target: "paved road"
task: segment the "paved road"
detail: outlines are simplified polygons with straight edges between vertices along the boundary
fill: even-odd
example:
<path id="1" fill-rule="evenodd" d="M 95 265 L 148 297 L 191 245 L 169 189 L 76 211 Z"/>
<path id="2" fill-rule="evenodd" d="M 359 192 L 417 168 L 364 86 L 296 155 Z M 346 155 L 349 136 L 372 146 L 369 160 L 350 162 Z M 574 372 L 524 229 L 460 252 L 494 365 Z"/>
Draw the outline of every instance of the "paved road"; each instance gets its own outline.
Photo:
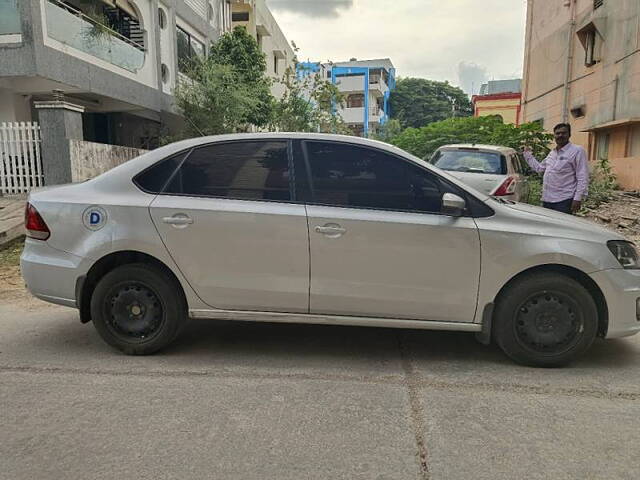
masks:
<path id="1" fill-rule="evenodd" d="M 163 354 L 150 357 L 126 357 L 115 352 L 102 343 L 91 325 L 81 325 L 74 310 L 5 301 L 0 306 L 0 478 L 5 479 L 321 479 L 636 479 L 640 470 L 640 338 L 598 342 L 585 359 L 567 369 L 541 370 L 514 366 L 494 347 L 482 347 L 467 334 L 336 327 L 193 321 L 178 343 Z"/>

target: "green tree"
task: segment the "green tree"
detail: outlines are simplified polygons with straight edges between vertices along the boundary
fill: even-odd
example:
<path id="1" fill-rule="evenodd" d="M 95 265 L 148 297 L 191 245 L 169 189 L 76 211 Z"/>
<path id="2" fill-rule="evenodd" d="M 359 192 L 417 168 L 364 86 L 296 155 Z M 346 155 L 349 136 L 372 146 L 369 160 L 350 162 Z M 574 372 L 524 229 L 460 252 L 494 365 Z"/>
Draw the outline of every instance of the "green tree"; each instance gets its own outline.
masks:
<path id="1" fill-rule="evenodd" d="M 193 57 L 185 67 L 188 78 L 180 80 L 174 91 L 175 102 L 185 118 L 185 128 L 179 135 L 168 140 L 203 135 L 211 135 L 247 131 L 251 126 L 266 127 L 272 118 L 275 99 L 270 92 L 271 80 L 265 76 L 266 68 L 265 58 L 256 41 L 246 31 L 243 27 L 236 27 L 233 32 L 224 34 L 210 49 L 209 55 L 205 58 Z"/>
<path id="2" fill-rule="evenodd" d="M 421 128 L 408 128 L 398 135 L 391 139 L 391 143 L 421 158 L 429 158 L 441 145 L 461 143 L 472 143 L 498 145 L 510 147 L 520 151 L 524 145 L 530 145 L 538 158 L 544 158 L 548 153 L 553 136 L 544 132 L 538 123 L 530 123 L 519 126 L 504 123 L 498 118 L 493 116 L 482 117 L 452 118 L 438 122 L 432 123 Z"/>
<path id="3" fill-rule="evenodd" d="M 249 83 L 253 82 L 258 83 L 263 82 L 268 85 L 268 79 L 264 77 L 267 65 L 264 53 L 261 50 L 257 42 L 246 30 L 246 28 L 238 26 L 233 31 L 223 35 L 214 43 L 210 47 L 208 57 L 213 63 L 229 65 L 233 65 L 243 80 Z"/>
<path id="4" fill-rule="evenodd" d="M 339 90 L 337 86 L 322 78 L 319 74 L 299 75 L 299 64 L 296 56 L 294 58 L 294 65 L 287 68 L 280 82 L 284 85 L 285 91 L 281 99 L 276 100 L 272 124 L 270 128 L 274 130 L 296 132 L 316 132 L 349 134 L 351 132 L 337 112 L 338 108 L 344 106 L 344 96 Z M 298 48 L 292 41 L 293 49 L 297 54 Z"/>
<path id="5" fill-rule="evenodd" d="M 469 98 L 460 88 L 452 86 L 447 82 L 441 82 L 418 78 L 400 78 L 397 83 L 396 88 L 391 93 L 390 97 L 391 117 L 399 120 L 403 128 L 411 127 L 417 128 L 452 117 L 463 117 L 470 116 L 473 111 Z"/>
<path id="6" fill-rule="evenodd" d="M 189 71 L 190 79 L 182 79 L 174 92 L 176 104 L 185 119 L 185 128 L 178 136 L 167 139 L 171 141 L 198 136 L 240 132 L 248 130 L 249 119 L 259 107 L 260 99 L 251 86 L 243 83 L 238 73 L 232 66 L 213 63 L 206 60 L 197 60 Z"/>
<path id="7" fill-rule="evenodd" d="M 216 42 L 211 45 L 207 61 L 215 64 L 232 65 L 241 83 L 246 86 L 251 86 L 251 91 L 256 101 L 253 108 L 249 111 L 246 119 L 247 123 L 260 127 L 267 125 L 271 119 L 273 108 L 274 99 L 270 91 L 272 80 L 265 75 L 267 67 L 265 56 L 257 42 L 243 27 L 236 27 L 232 32 L 222 35 Z"/>
<path id="8" fill-rule="evenodd" d="M 402 127 L 398 119 L 389 119 L 386 123 L 378 128 L 377 132 L 372 135 L 373 139 L 389 143 L 393 138 L 399 135 L 402 131 Z"/>

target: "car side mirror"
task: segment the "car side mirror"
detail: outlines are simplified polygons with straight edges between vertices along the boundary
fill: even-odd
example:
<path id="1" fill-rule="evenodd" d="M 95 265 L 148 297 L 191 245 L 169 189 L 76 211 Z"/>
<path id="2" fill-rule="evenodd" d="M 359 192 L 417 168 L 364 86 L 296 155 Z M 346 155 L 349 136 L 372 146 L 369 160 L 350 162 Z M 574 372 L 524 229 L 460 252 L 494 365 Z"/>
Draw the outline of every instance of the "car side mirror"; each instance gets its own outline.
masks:
<path id="1" fill-rule="evenodd" d="M 442 197 L 442 207 L 441 212 L 446 215 L 457 217 L 462 216 L 464 212 L 466 207 L 466 203 L 464 199 L 457 195 L 452 193 L 444 193 Z"/>

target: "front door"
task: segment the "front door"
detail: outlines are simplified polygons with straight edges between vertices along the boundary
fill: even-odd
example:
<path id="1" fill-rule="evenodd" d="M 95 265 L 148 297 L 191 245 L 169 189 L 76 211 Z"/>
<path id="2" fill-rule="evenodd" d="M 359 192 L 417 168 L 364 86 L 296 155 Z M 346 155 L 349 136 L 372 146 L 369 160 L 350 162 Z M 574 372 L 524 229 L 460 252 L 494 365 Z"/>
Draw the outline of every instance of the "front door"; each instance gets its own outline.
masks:
<path id="1" fill-rule="evenodd" d="M 152 218 L 168 250 L 185 277 L 204 302 L 214 308 L 237 310 L 300 312 L 307 313 L 308 307 L 309 263 L 307 221 L 305 207 L 291 202 L 287 141 L 247 141 L 214 144 L 194 149 L 186 159 L 163 193 L 157 196 L 150 208 Z"/>
<path id="2" fill-rule="evenodd" d="M 310 313 L 384 317 L 460 322 L 472 322 L 475 314 L 480 268 L 480 248 L 478 231 L 473 218 L 440 215 L 442 195 L 447 188 L 456 188 L 445 182 L 432 172 L 409 161 L 382 151 L 343 143 L 319 142 L 306 142 L 299 154 L 306 158 L 306 162 L 295 162 L 310 171 L 304 187 L 310 192 L 308 206 L 311 262 Z"/>

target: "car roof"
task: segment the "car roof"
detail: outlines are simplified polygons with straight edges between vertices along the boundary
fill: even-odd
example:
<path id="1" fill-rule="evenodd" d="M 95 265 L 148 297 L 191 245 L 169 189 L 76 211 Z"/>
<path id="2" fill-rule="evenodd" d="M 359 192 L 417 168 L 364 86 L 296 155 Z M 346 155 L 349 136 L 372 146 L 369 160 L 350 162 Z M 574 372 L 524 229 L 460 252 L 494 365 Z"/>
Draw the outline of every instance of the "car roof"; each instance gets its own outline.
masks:
<path id="1" fill-rule="evenodd" d="M 502 153 L 516 153 L 516 150 L 512 148 L 503 146 L 482 144 L 468 144 L 450 144 L 439 147 L 439 149 L 450 149 L 452 150 L 466 148 L 471 148 L 486 151 L 496 151 Z"/>
<path id="2" fill-rule="evenodd" d="M 319 133 L 285 132 L 266 132 L 264 133 L 251 133 L 229 134 L 193 138 L 172 143 L 148 152 L 120 165 L 97 177 L 87 182 L 107 191 L 115 192 L 124 189 L 123 191 L 139 191 L 130 180 L 134 176 L 161 160 L 196 147 L 223 142 L 273 139 L 282 140 L 293 139 L 340 142 L 356 145 L 367 146 L 409 159 L 428 169 L 434 169 L 434 166 L 410 153 L 393 145 L 379 141 L 354 136 Z M 487 196 L 467 186 L 447 172 L 438 170 L 438 174 L 471 193 L 480 199 Z"/>
<path id="3" fill-rule="evenodd" d="M 177 142 L 170 145 L 179 145 L 184 144 L 183 148 L 193 147 L 194 146 L 227 141 L 240 140 L 289 139 L 320 140 L 321 141 L 339 141 L 351 143 L 378 147 L 395 148 L 393 145 L 375 140 L 348 135 L 322 133 L 302 132 L 259 132 L 255 133 L 242 133 L 197 137 Z"/>

